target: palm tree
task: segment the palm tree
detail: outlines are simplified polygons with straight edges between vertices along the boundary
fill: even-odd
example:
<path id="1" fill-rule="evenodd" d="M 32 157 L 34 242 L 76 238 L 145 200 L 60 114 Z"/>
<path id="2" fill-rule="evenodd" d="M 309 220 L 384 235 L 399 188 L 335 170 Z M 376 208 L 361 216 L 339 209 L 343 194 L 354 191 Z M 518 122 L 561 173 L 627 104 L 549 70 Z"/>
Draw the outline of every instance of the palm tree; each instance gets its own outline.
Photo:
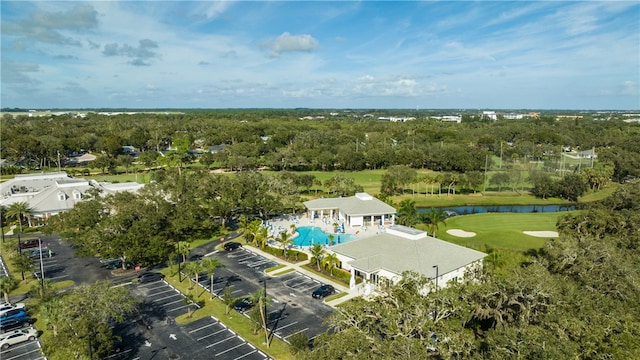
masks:
<path id="1" fill-rule="evenodd" d="M 296 224 L 294 223 L 292 223 L 289 227 L 291 231 L 291 232 L 293 236 L 296 232 Z"/>
<path id="2" fill-rule="evenodd" d="M 201 262 L 197 261 L 191 261 L 193 262 L 188 262 L 185 266 L 184 270 L 189 274 L 189 275 L 191 279 L 191 276 L 195 277 L 195 285 L 197 286 L 199 282 L 199 273 L 203 271 L 205 269 L 204 268 Z M 197 292 L 197 288 L 196 288 L 196 292 Z M 190 286 L 189 291 L 191 288 Z"/>
<path id="3" fill-rule="evenodd" d="M 335 237 L 333 234 L 330 234 L 327 236 L 329 240 L 329 246 L 333 246 Z"/>
<path id="4" fill-rule="evenodd" d="M 332 252 L 324 256 L 323 261 L 324 266 L 328 267 L 330 272 L 330 275 L 333 276 L 333 270 L 336 264 L 339 263 L 339 259 L 338 259 L 336 254 Z"/>
<path id="5" fill-rule="evenodd" d="M 320 271 L 320 264 L 322 256 L 325 252 L 324 247 L 320 244 L 314 244 L 309 250 L 314 259 L 317 266 L 318 271 Z"/>
<path id="6" fill-rule="evenodd" d="M 201 261 L 202 265 L 206 270 L 209 277 L 210 275 L 210 289 L 211 299 L 213 299 L 213 293 L 214 273 L 215 269 L 222 267 L 224 267 L 223 263 L 218 259 L 216 258 L 206 258 Z"/>
<path id="7" fill-rule="evenodd" d="M 182 262 L 185 263 L 186 263 L 187 257 L 190 251 L 190 243 L 185 241 L 181 241 L 179 242 L 178 243 L 178 249 L 177 249 L 179 254 L 182 255 Z"/>
<path id="8" fill-rule="evenodd" d="M 400 203 L 400 207 L 398 211 L 398 216 L 397 220 L 398 224 L 407 226 L 411 226 L 415 225 L 418 221 L 418 214 L 417 210 L 415 206 L 415 202 L 409 199 L 405 199 Z"/>
<path id="9" fill-rule="evenodd" d="M 286 258 L 288 261 L 288 250 L 289 246 L 293 243 L 293 241 L 290 235 L 287 231 L 284 230 L 279 233 L 279 238 L 276 240 L 282 245 L 283 249 L 283 254 Z"/>
<path id="10" fill-rule="evenodd" d="M 440 223 L 445 224 L 447 217 L 445 212 L 441 209 L 437 209 L 431 208 L 430 211 L 426 212 L 422 214 L 422 219 L 424 223 L 428 225 L 431 233 L 432 237 L 436 237 L 436 232 Z"/>
<path id="11" fill-rule="evenodd" d="M 262 322 L 262 326 L 265 333 L 265 342 L 268 348 L 269 346 L 269 333 L 267 330 L 267 307 L 270 300 L 266 295 L 264 289 L 260 288 L 251 297 L 252 303 L 257 304 Z"/>
<path id="12" fill-rule="evenodd" d="M 8 206 L 6 213 L 6 217 L 14 218 L 18 221 L 19 225 L 19 230 L 18 239 L 20 242 L 20 233 L 22 233 L 22 219 L 26 217 L 28 220 L 28 216 L 32 210 L 27 202 L 17 202 Z"/>
<path id="13" fill-rule="evenodd" d="M 238 226 L 240 230 L 242 230 L 243 235 L 248 229 L 248 226 L 250 223 L 245 215 L 241 215 L 238 221 Z"/>
<path id="14" fill-rule="evenodd" d="M 262 222 L 259 220 L 255 220 L 245 225 L 244 237 L 247 244 L 251 242 L 253 243 L 257 234 L 260 230 L 260 228 L 264 228 L 262 226 Z"/>
<path id="15" fill-rule="evenodd" d="M 6 303 L 10 302 L 9 301 L 9 293 L 14 290 L 18 287 L 19 283 L 16 279 L 10 276 L 6 276 L 1 278 L 0 279 L 0 291 L 3 295 Z"/>
<path id="16" fill-rule="evenodd" d="M 266 242 L 268 238 L 268 229 L 264 227 L 260 226 L 254 237 L 253 242 L 254 240 L 254 244 L 262 249 L 264 249 Z"/>

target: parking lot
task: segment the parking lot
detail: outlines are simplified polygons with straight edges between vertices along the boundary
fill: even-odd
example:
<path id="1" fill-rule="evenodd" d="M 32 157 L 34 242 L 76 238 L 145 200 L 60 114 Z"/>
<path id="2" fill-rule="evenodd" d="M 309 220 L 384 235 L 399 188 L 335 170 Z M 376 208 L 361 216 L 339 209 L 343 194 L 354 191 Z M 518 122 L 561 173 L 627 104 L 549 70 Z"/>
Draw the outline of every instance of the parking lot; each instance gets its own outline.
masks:
<path id="1" fill-rule="evenodd" d="M 239 249 L 231 252 L 219 252 L 209 255 L 219 259 L 226 266 L 215 270 L 213 290 L 216 295 L 221 296 L 226 286 L 232 286 L 234 296 L 239 297 L 255 293 L 258 289 L 266 287 L 268 296 L 271 300 L 268 307 L 269 318 L 268 327 L 274 335 L 284 340 L 297 332 L 305 332 L 310 339 L 327 330 L 322 323 L 326 317 L 333 312 L 332 308 L 321 301 L 311 297 L 311 292 L 322 284 L 318 281 L 296 271 L 280 276 L 274 277 L 266 276 L 264 270 L 279 264 L 275 261 L 271 260 L 245 249 Z M 199 279 L 200 285 L 209 291 L 210 279 L 202 275 Z"/>
<path id="2" fill-rule="evenodd" d="M 133 350 L 131 355 L 143 359 L 150 359 L 155 353 L 161 353 L 168 358 L 209 359 L 233 359 L 262 360 L 268 358 L 265 354 L 254 347 L 214 318 L 210 317 L 198 320 L 186 325 L 179 325 L 175 323 L 175 317 L 197 309 L 196 305 L 186 303 L 182 294 L 164 281 L 158 281 L 153 283 L 125 285 L 131 287 L 133 293 L 143 301 L 140 307 L 140 317 L 133 320 L 138 326 L 142 333 L 142 344 L 133 343 Z M 123 339 L 125 346 L 129 345 L 124 335 Z M 140 337 L 136 335 L 134 339 Z"/>
<path id="3" fill-rule="evenodd" d="M 41 352 L 40 347 L 39 341 L 38 340 L 34 341 L 28 341 L 12 346 L 7 349 L 0 350 L 0 359 L 5 360 L 30 360 L 45 359 Z"/>

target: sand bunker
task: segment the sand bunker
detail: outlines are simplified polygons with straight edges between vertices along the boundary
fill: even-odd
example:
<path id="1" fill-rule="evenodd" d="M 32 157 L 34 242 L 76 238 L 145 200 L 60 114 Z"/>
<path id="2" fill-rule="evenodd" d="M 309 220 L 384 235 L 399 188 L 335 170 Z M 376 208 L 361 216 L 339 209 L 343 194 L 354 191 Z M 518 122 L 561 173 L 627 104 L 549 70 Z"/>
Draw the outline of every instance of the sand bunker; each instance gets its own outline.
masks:
<path id="1" fill-rule="evenodd" d="M 448 234 L 459 237 L 465 237 L 465 238 L 477 236 L 475 232 L 470 232 L 459 229 L 450 229 L 446 231 Z"/>
<path id="2" fill-rule="evenodd" d="M 558 232 L 552 231 L 523 231 L 524 234 L 536 237 L 540 237 L 551 238 L 557 237 L 559 236 Z"/>

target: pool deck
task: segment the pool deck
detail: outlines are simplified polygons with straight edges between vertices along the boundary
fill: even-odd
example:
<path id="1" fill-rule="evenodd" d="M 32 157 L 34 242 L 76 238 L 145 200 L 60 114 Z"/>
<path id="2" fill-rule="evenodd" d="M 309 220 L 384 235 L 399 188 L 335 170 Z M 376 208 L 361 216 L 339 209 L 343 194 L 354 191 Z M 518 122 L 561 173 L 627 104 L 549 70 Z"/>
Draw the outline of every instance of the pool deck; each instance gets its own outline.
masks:
<path id="1" fill-rule="evenodd" d="M 297 227 L 315 226 L 321 228 L 325 233 L 339 235 L 343 232 L 334 233 L 333 222 L 341 224 L 343 223 L 336 220 L 324 219 L 309 219 L 306 215 L 294 217 L 291 215 L 283 215 L 269 220 L 269 225 L 271 225 L 271 229 L 270 236 L 277 237 L 280 231 L 289 230 L 293 224 Z M 345 226 L 344 230 L 344 234 L 356 235 L 358 239 L 372 236 L 381 232 L 377 226 L 376 228 L 356 226 L 356 227 Z"/>

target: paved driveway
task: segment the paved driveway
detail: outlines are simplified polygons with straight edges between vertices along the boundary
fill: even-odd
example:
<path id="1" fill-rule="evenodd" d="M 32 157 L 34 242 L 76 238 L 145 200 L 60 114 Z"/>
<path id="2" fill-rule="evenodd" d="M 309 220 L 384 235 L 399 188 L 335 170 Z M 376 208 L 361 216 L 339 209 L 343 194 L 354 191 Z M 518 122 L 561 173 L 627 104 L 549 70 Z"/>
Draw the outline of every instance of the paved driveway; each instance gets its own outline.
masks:
<path id="1" fill-rule="evenodd" d="M 334 311 L 331 307 L 318 300 L 311 297 L 311 292 L 322 284 L 318 281 L 295 271 L 281 276 L 273 277 L 265 275 L 264 270 L 279 263 L 247 250 L 240 249 L 229 252 L 219 252 L 209 255 L 218 258 L 226 267 L 215 270 L 213 289 L 215 295 L 221 296 L 226 286 L 232 286 L 234 296 L 240 297 L 253 294 L 259 289 L 264 287 L 264 281 L 266 280 L 267 294 L 271 301 L 268 307 L 269 319 L 268 326 L 275 336 L 285 340 L 292 335 L 299 332 L 305 332 L 312 339 L 327 329 L 322 322 Z M 206 273 L 202 273 L 199 280 L 201 286 L 210 292 L 210 279 L 206 277 Z"/>

